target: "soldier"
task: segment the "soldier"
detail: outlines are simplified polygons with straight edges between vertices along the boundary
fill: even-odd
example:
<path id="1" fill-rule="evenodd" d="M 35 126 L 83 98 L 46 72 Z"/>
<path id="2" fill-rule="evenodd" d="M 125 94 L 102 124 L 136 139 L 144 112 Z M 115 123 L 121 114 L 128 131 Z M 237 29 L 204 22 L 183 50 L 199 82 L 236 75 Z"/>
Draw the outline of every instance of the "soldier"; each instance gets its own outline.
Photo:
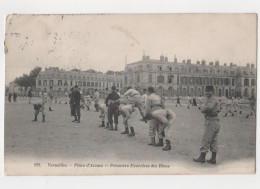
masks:
<path id="1" fill-rule="evenodd" d="M 125 131 L 120 134 L 126 134 L 131 137 L 131 136 L 135 136 L 135 132 L 133 126 L 133 121 L 135 117 L 137 114 L 137 112 L 133 104 L 128 104 L 120 106 L 120 110 L 122 114 L 123 118 L 123 123 L 125 127 Z M 129 131 L 129 127 L 130 129 L 130 134 Z"/>
<path id="2" fill-rule="evenodd" d="M 65 104 L 67 104 L 69 100 L 69 94 L 66 89 L 64 94 L 65 100 Z"/>
<path id="3" fill-rule="evenodd" d="M 217 144 L 217 140 L 220 127 L 218 114 L 220 110 L 220 106 L 218 101 L 214 95 L 214 90 L 213 86 L 206 86 L 206 91 L 207 100 L 205 105 L 202 109 L 201 111 L 205 116 L 205 126 L 203 138 L 202 137 L 200 152 L 201 152 L 200 157 L 192 159 L 196 162 L 206 163 L 205 162 L 205 156 L 209 149 L 212 153 L 212 156 L 210 160 L 207 160 L 207 162 L 212 164 L 216 164 L 216 156 L 218 149 Z"/>
<path id="4" fill-rule="evenodd" d="M 188 95 L 187 100 L 188 101 L 187 104 L 188 104 L 187 106 L 188 110 L 190 108 L 190 104 L 192 104 L 191 101 L 190 95 L 189 97 Z"/>
<path id="5" fill-rule="evenodd" d="M 32 91 L 30 87 L 28 93 L 29 101 L 29 105 L 31 103 L 32 93 Z"/>
<path id="6" fill-rule="evenodd" d="M 254 115 L 252 114 L 254 113 L 256 117 L 256 99 L 253 93 L 252 96 L 249 98 L 248 98 L 250 105 L 251 113 L 246 116 L 246 118 L 249 118 L 250 115 Z"/>
<path id="7" fill-rule="evenodd" d="M 17 102 L 17 94 L 14 90 L 13 97 L 13 101 L 16 102 Z"/>
<path id="8" fill-rule="evenodd" d="M 86 105 L 87 110 L 90 110 L 91 100 L 91 98 L 88 92 L 85 97 Z"/>
<path id="9" fill-rule="evenodd" d="M 98 89 L 95 89 L 94 97 L 92 101 L 94 101 L 94 106 L 96 110 L 97 113 L 99 110 L 99 104 L 98 106 L 99 98 L 99 94 Z"/>
<path id="10" fill-rule="evenodd" d="M 118 128 L 118 120 L 119 104 L 119 100 L 120 98 L 116 91 L 116 87 L 114 86 L 112 86 L 112 91 L 107 97 L 105 103 L 108 108 L 108 112 L 109 126 L 110 124 L 109 130 L 117 130 Z M 115 128 L 113 128 L 113 115 L 114 117 Z"/>
<path id="11" fill-rule="evenodd" d="M 75 119 L 71 122 L 80 123 L 80 107 L 81 95 L 78 89 L 78 88 L 77 84 L 74 88 L 74 91 L 72 93 L 72 100 L 74 116 Z"/>
<path id="12" fill-rule="evenodd" d="M 198 98 L 198 109 L 201 110 L 202 100 L 201 94 Z"/>
<path id="13" fill-rule="evenodd" d="M 42 122 L 45 122 L 45 118 L 46 114 L 45 109 L 45 104 L 47 103 L 48 93 L 47 95 L 46 91 L 42 91 L 41 94 L 41 102 L 39 103 L 33 104 L 35 112 L 34 113 L 35 119 L 32 121 L 37 121 L 37 117 L 40 111 L 41 113 L 42 111 Z"/>
<path id="14" fill-rule="evenodd" d="M 8 101 L 11 102 L 12 96 L 12 94 L 9 90 L 8 95 Z"/>
<path id="15" fill-rule="evenodd" d="M 178 104 L 182 107 L 181 102 L 180 104 L 180 100 L 181 100 L 179 96 L 177 96 L 176 103 L 176 108 Z"/>
<path id="16" fill-rule="evenodd" d="M 101 123 L 100 127 L 105 127 L 105 120 L 107 116 L 107 109 L 106 104 L 101 104 L 99 107 L 99 111 L 100 113 L 99 118 L 101 119 L 102 125 Z M 108 124 L 108 119 L 107 122 Z"/>
<path id="17" fill-rule="evenodd" d="M 155 91 L 153 87 L 149 87 L 148 90 L 148 96 L 145 107 L 146 107 L 145 110 L 144 116 L 145 114 L 145 119 L 149 120 L 149 131 L 149 135 L 151 138 L 151 143 L 147 144 L 149 145 L 158 146 L 163 146 L 163 139 L 161 138 L 160 137 L 158 143 L 155 143 L 156 130 L 158 129 L 158 124 L 157 126 L 158 121 L 153 117 L 151 116 L 155 110 L 161 109 L 165 109 L 165 106 L 160 96 L 155 94 Z M 152 119 L 150 120 L 148 119 Z"/>
<path id="18" fill-rule="evenodd" d="M 70 111 L 71 109 L 70 113 L 71 111 L 71 116 L 74 116 L 75 112 L 74 113 L 73 99 L 73 94 L 74 88 L 73 86 L 70 90 L 69 96 L 70 102 L 69 100 L 70 106 Z"/>
<path id="19" fill-rule="evenodd" d="M 128 88 L 127 86 L 127 90 L 124 94 L 125 97 L 127 97 L 127 100 L 129 104 L 133 104 L 136 105 L 136 106 L 139 110 L 142 117 L 144 120 L 144 111 L 142 102 L 143 102 L 142 98 L 140 94 L 137 90 L 133 89 L 132 88 L 130 85 Z"/>
<path id="20" fill-rule="evenodd" d="M 61 99 L 62 93 L 60 88 L 58 91 L 57 98 L 58 96 L 58 103 L 61 104 Z"/>
<path id="21" fill-rule="evenodd" d="M 165 151 L 171 150 L 171 144 L 170 140 L 172 132 L 173 131 L 172 126 L 176 119 L 176 116 L 174 112 L 168 109 L 159 109 L 152 112 L 151 115 L 157 122 L 157 131 L 159 139 L 159 141 L 165 139 L 165 147 L 162 149 Z"/>
<path id="22" fill-rule="evenodd" d="M 50 86 L 50 90 L 48 94 L 49 98 L 49 111 L 53 111 L 52 108 L 52 104 L 54 96 L 54 93 L 53 88 L 54 87 Z"/>

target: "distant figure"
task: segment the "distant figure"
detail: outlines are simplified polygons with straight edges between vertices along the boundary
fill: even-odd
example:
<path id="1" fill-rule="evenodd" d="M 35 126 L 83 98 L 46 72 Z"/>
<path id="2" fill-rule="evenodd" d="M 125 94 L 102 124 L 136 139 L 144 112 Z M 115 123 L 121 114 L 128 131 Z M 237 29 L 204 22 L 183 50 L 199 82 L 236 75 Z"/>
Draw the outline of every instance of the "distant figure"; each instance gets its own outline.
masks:
<path id="1" fill-rule="evenodd" d="M 202 100 L 201 94 L 198 98 L 198 109 L 201 110 Z"/>
<path id="2" fill-rule="evenodd" d="M 49 98 L 49 111 L 53 111 L 52 108 L 52 106 L 54 95 L 53 87 L 51 86 L 50 85 L 50 90 L 48 94 Z"/>
<path id="3" fill-rule="evenodd" d="M 197 106 L 197 103 L 195 97 L 193 97 L 192 102 L 192 106 Z"/>
<path id="4" fill-rule="evenodd" d="M 180 100 L 181 100 L 179 96 L 177 96 L 176 103 L 176 108 L 178 104 L 182 107 L 181 102 L 180 104 Z"/>
<path id="5" fill-rule="evenodd" d="M 99 104 L 99 94 L 98 89 L 95 89 L 94 97 L 92 101 L 94 101 L 94 106 L 96 110 L 97 113 L 99 111 L 99 107 L 98 102 Z"/>
<path id="6" fill-rule="evenodd" d="M 228 99 L 227 97 L 225 104 L 226 102 L 226 112 L 224 116 L 224 117 L 228 117 L 227 116 L 229 112 L 234 118 L 234 114 L 231 109 L 232 109 L 232 101 L 230 96 Z"/>
<path id="7" fill-rule="evenodd" d="M 67 104 L 69 100 L 69 94 L 66 90 L 64 94 L 65 98 L 65 104 Z"/>
<path id="8" fill-rule="evenodd" d="M 91 98 L 88 92 L 85 97 L 84 97 L 86 102 L 86 106 L 87 110 L 90 110 L 91 100 Z"/>
<path id="9" fill-rule="evenodd" d="M 116 91 L 116 87 L 114 86 L 112 86 L 112 91 L 107 97 L 105 103 L 108 108 L 108 112 L 109 126 L 109 130 L 117 130 L 118 128 L 118 122 L 119 106 L 119 100 L 120 98 L 117 92 Z M 115 124 L 115 127 L 113 127 L 113 123 Z M 113 117 L 114 117 L 114 121 L 113 122 Z"/>
<path id="10" fill-rule="evenodd" d="M 69 104 L 70 102 L 70 108 L 71 116 L 74 116 L 74 111 L 73 104 L 72 99 L 73 101 L 73 94 L 74 88 L 73 86 L 70 90 L 69 95 L 69 100 L 70 98 Z"/>
<path id="11" fill-rule="evenodd" d="M 12 94 L 9 90 L 8 95 L 8 101 L 11 102 L 12 96 Z"/>
<path id="12" fill-rule="evenodd" d="M 48 94 L 46 92 L 42 91 L 41 94 L 41 102 L 39 103 L 33 104 L 35 112 L 34 113 L 35 119 L 32 121 L 37 121 L 38 114 L 41 112 L 42 112 L 42 122 L 45 122 L 45 118 L 46 114 L 45 109 L 45 105 L 47 102 Z"/>
<path id="13" fill-rule="evenodd" d="M 105 121 L 107 117 L 107 109 L 106 104 L 101 104 L 99 107 L 99 111 L 100 113 L 99 118 L 101 119 L 101 123 L 100 127 L 105 127 Z M 107 122 L 108 124 L 108 119 Z"/>
<path id="14" fill-rule="evenodd" d="M 250 115 L 254 115 L 252 114 L 254 113 L 256 117 L 256 99 L 253 93 L 252 96 L 249 98 L 248 98 L 250 105 L 251 111 L 252 112 L 245 117 L 248 118 L 249 118 Z"/>
<path id="15" fill-rule="evenodd" d="M 16 102 L 17 102 L 17 93 L 15 91 L 13 94 L 13 101 Z"/>
<path id="16" fill-rule="evenodd" d="M 80 123 L 80 110 L 81 106 L 80 108 L 81 95 L 79 91 L 77 84 L 74 88 L 74 91 L 72 93 L 72 100 L 73 114 L 75 119 L 71 122 Z"/>
<path id="17" fill-rule="evenodd" d="M 29 88 L 28 95 L 29 99 L 29 103 L 31 103 L 32 94 L 32 90 L 30 89 Z"/>
<path id="18" fill-rule="evenodd" d="M 142 99 L 143 107 L 145 110 L 145 106 L 147 98 L 148 98 L 147 91 L 146 89 L 143 89 L 143 93 L 145 94 L 142 95 Z"/>

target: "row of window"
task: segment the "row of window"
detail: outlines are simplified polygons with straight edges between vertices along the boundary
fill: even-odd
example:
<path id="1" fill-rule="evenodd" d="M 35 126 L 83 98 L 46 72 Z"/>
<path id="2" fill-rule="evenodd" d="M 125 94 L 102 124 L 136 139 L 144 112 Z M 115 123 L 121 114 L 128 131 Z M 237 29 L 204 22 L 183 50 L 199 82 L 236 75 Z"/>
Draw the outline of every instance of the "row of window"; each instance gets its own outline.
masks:
<path id="1" fill-rule="evenodd" d="M 233 87 L 235 84 L 235 80 L 233 77 L 232 79 L 226 78 L 210 78 L 192 77 L 179 77 L 178 75 L 177 80 L 177 84 L 181 84 L 188 85 L 186 84 L 197 85 L 230 85 L 230 83 Z M 157 82 L 158 84 L 163 83 L 165 83 L 165 77 L 161 75 L 157 76 Z M 167 83 L 173 83 L 174 77 L 174 75 L 168 75 L 167 78 Z M 130 75 L 129 80 L 129 82 L 127 76 L 125 76 L 125 82 L 126 84 L 131 83 L 133 83 L 133 79 Z M 149 74 L 148 77 L 148 83 L 153 83 L 153 74 Z M 249 79 L 244 79 L 244 84 L 245 86 L 249 86 Z M 139 73 L 136 77 L 136 81 L 137 83 L 141 82 Z M 251 86 L 255 86 L 255 79 L 251 79 Z"/>
<path id="2" fill-rule="evenodd" d="M 199 69 L 201 68 L 197 66 L 193 67 L 176 67 L 168 66 L 164 68 L 164 67 L 160 65 L 156 67 L 158 71 L 164 71 L 162 70 L 169 71 L 174 71 L 180 73 L 178 72 L 187 73 L 195 73 L 210 74 L 227 75 L 236 75 L 238 72 L 234 70 L 229 70 L 215 69 L 207 68 Z M 142 71 L 144 66 L 140 65 L 137 67 L 131 68 L 127 68 L 127 71 L 133 71 L 137 69 L 137 70 Z M 153 69 L 152 65 L 147 65 L 147 68 L 143 70 L 149 69 L 147 70 L 153 70 Z M 247 75 L 249 74 L 249 71 L 245 70 L 244 70 L 242 74 Z M 252 70 L 251 74 L 254 75 L 254 73 Z"/>
<path id="3" fill-rule="evenodd" d="M 65 81 L 64 84 L 62 80 L 58 80 L 58 86 L 71 86 L 76 85 L 86 87 L 84 86 L 91 87 L 109 87 L 109 83 L 107 82 L 96 82 L 74 81 L 75 82 L 71 81 Z M 48 85 L 48 81 L 46 80 L 38 80 L 37 83 L 38 86 L 46 86 Z M 119 88 L 119 87 L 123 87 L 121 85 L 121 83 L 117 83 L 113 82 L 113 86 L 115 86 Z M 53 86 L 54 84 L 53 80 L 49 80 L 49 86 Z"/>
<path id="4" fill-rule="evenodd" d="M 119 81 L 118 79 L 112 78 L 104 78 L 94 77 L 82 76 L 78 76 L 74 75 L 74 79 L 84 79 L 91 80 L 106 81 Z M 39 78 L 52 78 L 56 75 L 52 74 L 41 74 L 40 73 Z M 57 79 L 58 78 L 61 78 L 61 74 L 56 74 Z M 67 78 L 67 75 L 65 74 L 62 76 L 65 78 Z M 73 76 L 71 75 L 68 76 L 70 77 L 68 78 L 73 79 Z"/>

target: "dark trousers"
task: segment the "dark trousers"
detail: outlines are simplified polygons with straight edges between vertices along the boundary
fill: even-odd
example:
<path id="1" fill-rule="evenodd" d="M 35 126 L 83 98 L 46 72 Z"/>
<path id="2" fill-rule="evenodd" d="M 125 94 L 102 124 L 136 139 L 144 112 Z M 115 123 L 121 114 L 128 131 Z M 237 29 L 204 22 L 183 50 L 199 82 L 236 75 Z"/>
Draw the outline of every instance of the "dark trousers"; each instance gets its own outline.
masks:
<path id="1" fill-rule="evenodd" d="M 80 116 L 80 104 L 75 104 L 77 105 L 73 105 L 74 109 L 74 116 Z"/>
<path id="2" fill-rule="evenodd" d="M 72 116 L 74 116 L 75 112 L 74 109 L 75 111 L 74 106 L 71 102 L 70 104 L 70 111 Z"/>
<path id="3" fill-rule="evenodd" d="M 118 124 L 118 118 L 119 108 L 118 104 L 111 104 L 108 109 L 108 119 L 111 126 L 113 123 L 113 116 L 114 118 L 114 123 L 117 124 Z"/>

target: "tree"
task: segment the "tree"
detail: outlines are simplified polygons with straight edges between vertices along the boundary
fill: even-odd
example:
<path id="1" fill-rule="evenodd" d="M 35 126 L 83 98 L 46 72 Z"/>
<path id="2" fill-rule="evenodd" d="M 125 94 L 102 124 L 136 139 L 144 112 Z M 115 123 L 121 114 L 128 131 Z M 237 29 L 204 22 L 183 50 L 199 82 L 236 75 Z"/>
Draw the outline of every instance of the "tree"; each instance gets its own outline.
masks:
<path id="1" fill-rule="evenodd" d="M 32 87 L 31 88 L 36 86 L 36 79 L 40 72 L 42 68 L 40 67 L 36 67 L 30 72 L 29 76 L 28 74 L 22 74 L 24 75 L 16 78 L 15 78 L 14 82 L 19 86 L 21 87 L 25 87 L 25 89 L 26 91 L 28 87 Z"/>

